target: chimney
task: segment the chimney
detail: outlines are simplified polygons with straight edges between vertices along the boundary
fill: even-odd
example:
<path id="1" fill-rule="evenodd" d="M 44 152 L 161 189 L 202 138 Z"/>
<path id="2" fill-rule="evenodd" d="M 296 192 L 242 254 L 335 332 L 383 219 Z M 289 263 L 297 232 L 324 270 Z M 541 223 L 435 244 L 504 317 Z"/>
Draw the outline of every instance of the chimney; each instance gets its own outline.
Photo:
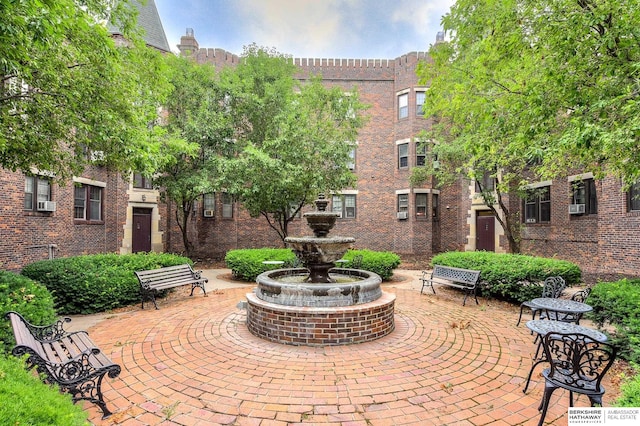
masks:
<path id="1" fill-rule="evenodd" d="M 184 56 L 189 56 L 199 50 L 199 46 L 197 41 L 194 35 L 194 30 L 191 28 L 186 28 L 186 35 L 182 36 L 180 42 L 177 46 L 180 51 L 180 54 Z"/>

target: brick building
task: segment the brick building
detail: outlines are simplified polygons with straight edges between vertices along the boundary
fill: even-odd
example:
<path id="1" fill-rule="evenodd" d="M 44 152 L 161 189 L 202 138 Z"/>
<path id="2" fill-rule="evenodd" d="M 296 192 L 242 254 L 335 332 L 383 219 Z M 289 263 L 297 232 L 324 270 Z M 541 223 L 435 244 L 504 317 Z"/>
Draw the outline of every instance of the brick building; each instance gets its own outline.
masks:
<path id="1" fill-rule="evenodd" d="M 359 133 L 354 159 L 357 187 L 332 196 L 330 208 L 342 214 L 331 234 L 354 236 L 356 248 L 393 251 L 406 258 L 417 258 L 426 266 L 433 254 L 451 250 L 485 250 L 504 252 L 507 244 L 502 229 L 475 194 L 475 185 L 467 180 L 439 190 L 429 183 L 417 188 L 409 185 L 411 168 L 431 160 L 427 153 L 429 144 L 417 140 L 418 131 L 430 127 L 430 121 L 421 114 L 423 95 L 427 88 L 418 84 L 415 73 L 418 62 L 427 59 L 425 52 L 409 52 L 392 60 L 293 58 L 300 71 L 297 78 L 304 80 L 312 74 L 321 74 L 325 85 L 341 87 L 347 92 L 357 85 L 362 101 L 370 106 L 368 123 Z M 172 212 L 175 206 L 159 203 L 159 194 L 140 175 L 129 181 L 96 166 L 65 186 L 49 185 L 46 174 L 22 174 L 0 169 L 0 196 L 3 202 L 0 211 L 0 267 L 14 271 L 33 261 L 51 257 L 106 252 L 127 253 L 141 251 L 183 252 L 182 239 Z M 590 175 L 576 175 L 550 182 L 533 183 L 537 195 L 527 200 L 507 199 L 511 208 L 521 211 L 523 229 L 522 252 L 571 260 L 590 273 L 640 276 L 640 185 L 634 186 L 630 192 L 622 192 L 620 182 L 612 177 L 594 181 Z M 220 259 L 229 249 L 283 246 L 264 219 L 252 219 L 241 206 L 226 199 L 222 193 L 203 196 L 190 220 L 190 233 L 199 258 Z M 239 56 L 221 49 L 200 48 L 191 29 L 177 45 L 182 54 L 191 54 L 200 62 L 220 67 L 237 65 Z M 150 0 L 138 18 L 147 31 L 149 44 L 164 51 L 170 51 L 154 3 Z M 289 227 L 290 235 L 307 235 L 309 231 L 303 219 L 296 219 Z M 98 217 L 92 217 L 92 197 L 100 196 Z M 85 188 L 85 199 L 75 192 L 76 188 Z M 89 218 L 77 219 L 82 214 Z"/>

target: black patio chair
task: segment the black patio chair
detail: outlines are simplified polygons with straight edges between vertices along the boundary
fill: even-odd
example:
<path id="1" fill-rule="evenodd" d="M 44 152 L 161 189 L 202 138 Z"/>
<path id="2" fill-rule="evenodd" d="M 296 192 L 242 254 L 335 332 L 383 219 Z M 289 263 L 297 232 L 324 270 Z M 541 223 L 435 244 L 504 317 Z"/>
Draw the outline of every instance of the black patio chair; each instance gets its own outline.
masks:
<path id="1" fill-rule="evenodd" d="M 573 393 L 586 395 L 589 399 L 592 407 L 597 404 L 602 406 L 602 397 L 605 391 L 601 384 L 602 379 L 615 360 L 616 350 L 611 344 L 595 340 L 584 334 L 564 334 L 551 332 L 542 337 L 542 343 L 547 361 L 550 363 L 550 367 L 542 371 L 545 382 L 545 389 L 539 409 L 541 415 L 538 426 L 542 426 L 549 406 L 549 402 L 553 392 L 560 387 L 569 391 L 569 406 L 573 407 L 574 400 Z"/>
<path id="2" fill-rule="evenodd" d="M 554 277 L 549 277 L 545 279 L 544 283 L 541 297 L 546 298 L 559 298 L 566 286 L 565 280 L 560 276 L 556 276 Z M 520 323 L 522 318 L 524 308 L 529 308 L 532 312 L 532 319 L 535 319 L 536 315 L 540 312 L 540 308 L 535 305 L 532 301 L 526 301 L 521 303 L 520 310 L 519 318 L 517 323 L 517 327 Z"/>

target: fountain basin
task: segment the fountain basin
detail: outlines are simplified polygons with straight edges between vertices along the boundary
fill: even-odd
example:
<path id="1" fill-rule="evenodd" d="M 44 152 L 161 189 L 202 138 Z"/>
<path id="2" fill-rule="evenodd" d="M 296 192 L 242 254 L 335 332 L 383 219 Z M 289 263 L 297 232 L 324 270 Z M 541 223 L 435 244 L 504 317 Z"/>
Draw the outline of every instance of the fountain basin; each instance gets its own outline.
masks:
<path id="1" fill-rule="evenodd" d="M 284 306 L 262 300 L 252 293 L 247 294 L 247 327 L 252 334 L 263 339 L 283 344 L 298 346 L 330 346 L 354 344 L 375 340 L 390 334 L 395 329 L 394 320 L 394 307 L 396 296 L 390 293 L 382 292 L 381 296 L 375 301 L 352 306 L 334 307 L 306 307 Z"/>
<path id="2" fill-rule="evenodd" d="M 380 276 L 372 272 L 360 270 L 343 268 L 334 268 L 330 270 L 331 283 L 316 283 L 306 282 L 306 278 L 310 273 L 304 268 L 296 268 L 294 269 L 280 269 L 264 272 L 257 277 L 257 287 L 255 291 L 256 297 L 267 302 L 285 306 L 316 307 L 335 307 L 356 305 L 370 302 L 379 298 L 382 293 L 380 286 L 381 280 Z"/>

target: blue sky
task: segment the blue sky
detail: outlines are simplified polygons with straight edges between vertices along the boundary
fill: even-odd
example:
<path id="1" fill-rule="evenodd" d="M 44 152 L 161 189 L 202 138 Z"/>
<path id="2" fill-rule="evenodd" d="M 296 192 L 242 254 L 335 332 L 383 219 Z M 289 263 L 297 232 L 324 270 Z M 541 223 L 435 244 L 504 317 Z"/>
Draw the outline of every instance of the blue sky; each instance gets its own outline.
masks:
<path id="1" fill-rule="evenodd" d="M 221 48 L 240 55 L 244 46 L 254 42 L 261 46 L 274 47 L 280 52 L 298 57 L 392 59 L 410 51 L 426 51 L 435 41 L 436 33 L 441 30 L 441 18 L 453 4 L 453 0 L 155 0 L 170 47 L 173 51 L 188 28 L 192 28 L 200 47 Z"/>

